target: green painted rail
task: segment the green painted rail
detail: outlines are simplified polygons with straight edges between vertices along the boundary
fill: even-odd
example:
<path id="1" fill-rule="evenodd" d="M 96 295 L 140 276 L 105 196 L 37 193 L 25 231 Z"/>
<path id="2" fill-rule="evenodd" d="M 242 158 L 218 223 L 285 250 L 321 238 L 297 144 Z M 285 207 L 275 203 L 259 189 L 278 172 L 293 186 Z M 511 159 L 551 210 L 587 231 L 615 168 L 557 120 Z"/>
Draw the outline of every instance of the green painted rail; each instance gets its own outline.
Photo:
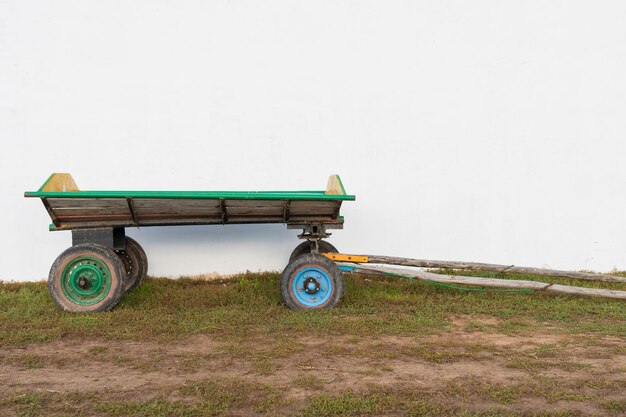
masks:
<path id="1" fill-rule="evenodd" d="M 98 191 L 91 190 L 87 191 L 48 192 L 36 191 L 28 191 L 24 193 L 24 197 L 53 198 L 153 198 L 176 199 L 247 199 L 270 200 L 331 200 L 354 201 L 356 197 L 353 195 L 328 195 L 323 191 Z"/>
<path id="2" fill-rule="evenodd" d="M 345 190 L 338 175 L 332 177 L 336 177 L 341 194 L 329 194 L 327 190 L 303 191 L 147 191 L 143 190 L 139 191 L 125 190 L 127 191 L 87 190 L 49 191 L 45 190 L 48 185 L 58 174 L 52 174 L 37 191 L 28 191 L 24 192 L 25 197 L 48 198 L 148 198 L 171 199 L 247 199 L 270 200 L 330 200 L 353 201 L 357 198 L 353 195 L 345 194 Z"/>

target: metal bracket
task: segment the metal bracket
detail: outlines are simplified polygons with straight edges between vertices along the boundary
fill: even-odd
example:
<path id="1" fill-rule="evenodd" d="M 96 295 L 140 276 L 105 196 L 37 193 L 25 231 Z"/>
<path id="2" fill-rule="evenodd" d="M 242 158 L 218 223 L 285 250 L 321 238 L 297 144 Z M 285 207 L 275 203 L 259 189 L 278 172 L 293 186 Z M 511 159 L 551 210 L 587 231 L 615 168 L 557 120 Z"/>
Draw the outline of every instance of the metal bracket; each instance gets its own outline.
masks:
<path id="1" fill-rule="evenodd" d="M 126 199 L 128 207 L 132 217 L 133 221 L 137 228 L 139 228 L 139 225 L 132 197 L 127 197 Z"/>
<path id="2" fill-rule="evenodd" d="M 284 204 L 283 217 L 283 221 L 284 223 L 288 223 L 289 220 L 290 210 L 291 201 L 287 200 Z"/>
<path id="3" fill-rule="evenodd" d="M 298 235 L 298 238 L 302 239 L 306 239 L 311 241 L 315 240 L 315 241 L 329 237 L 332 234 L 328 232 L 327 233 L 325 224 L 307 224 L 299 226 L 303 228 L 303 233 Z"/>
<path id="4" fill-rule="evenodd" d="M 117 250 L 124 250 L 126 245 L 125 232 L 125 228 L 99 228 L 95 229 L 78 229 L 72 230 L 72 246 L 85 243 L 92 243 L 104 246 Z"/>
<path id="5" fill-rule="evenodd" d="M 220 203 L 221 217 L 222 223 L 223 225 L 227 223 L 228 220 L 228 216 L 226 204 L 224 199 L 222 198 L 219 199 Z"/>

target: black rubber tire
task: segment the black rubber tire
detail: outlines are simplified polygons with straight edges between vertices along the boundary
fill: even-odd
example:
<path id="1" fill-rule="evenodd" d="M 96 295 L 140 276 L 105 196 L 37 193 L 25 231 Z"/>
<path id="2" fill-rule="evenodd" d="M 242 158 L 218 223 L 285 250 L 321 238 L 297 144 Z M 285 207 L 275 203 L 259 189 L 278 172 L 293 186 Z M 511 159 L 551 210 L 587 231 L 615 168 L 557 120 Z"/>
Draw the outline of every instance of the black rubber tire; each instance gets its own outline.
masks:
<path id="1" fill-rule="evenodd" d="M 48 281 L 48 288 L 51 296 L 56 306 L 61 310 L 73 312 L 98 312 L 110 310 L 117 305 L 123 293 L 124 284 L 126 275 L 122 261 L 116 253 L 111 249 L 97 244 L 87 243 L 73 246 L 67 249 L 59 255 L 53 264 L 50 271 Z M 110 276 L 111 284 L 108 292 L 102 300 L 95 304 L 85 306 L 74 302 L 65 295 L 62 286 L 62 280 L 63 272 L 70 262 L 81 257 L 88 257 L 95 258 L 106 264 Z"/>
<path id="2" fill-rule="evenodd" d="M 290 256 L 289 261 L 290 262 L 297 257 L 312 252 L 311 242 L 305 241 L 298 245 L 292 252 Z M 318 249 L 319 253 L 340 253 L 333 245 L 328 242 L 323 240 L 318 240 Z"/>
<path id="3" fill-rule="evenodd" d="M 122 261 L 123 262 L 126 273 L 124 288 L 125 292 L 131 291 L 139 287 L 141 283 L 147 275 L 148 265 L 147 257 L 145 252 L 138 242 L 129 237 L 126 237 L 126 250 L 117 250 L 115 251 Z"/>
<path id="4" fill-rule="evenodd" d="M 286 305 L 291 309 L 296 310 L 309 309 L 332 308 L 340 303 L 344 292 L 344 282 L 342 272 L 335 263 L 322 255 L 307 253 L 297 257 L 288 264 L 282 273 L 280 285 L 281 295 Z M 331 280 L 332 284 L 332 292 L 327 301 L 320 305 L 313 307 L 300 303 L 293 292 L 293 281 L 301 269 L 312 266 L 323 270 Z"/>

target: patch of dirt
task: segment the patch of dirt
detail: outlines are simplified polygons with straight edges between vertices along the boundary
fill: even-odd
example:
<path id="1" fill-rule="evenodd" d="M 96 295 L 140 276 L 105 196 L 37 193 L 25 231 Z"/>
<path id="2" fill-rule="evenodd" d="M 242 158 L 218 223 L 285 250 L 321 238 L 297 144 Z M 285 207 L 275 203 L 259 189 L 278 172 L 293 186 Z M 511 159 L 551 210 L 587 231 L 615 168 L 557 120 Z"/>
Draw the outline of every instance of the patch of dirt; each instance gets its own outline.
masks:
<path id="1" fill-rule="evenodd" d="M 176 389 L 183 384 L 210 378 L 235 378 L 251 383 L 278 386 L 297 404 L 320 392 L 337 394 L 348 391 L 365 392 L 373 386 L 392 390 L 398 387 L 449 395 L 463 406 L 483 406 L 485 402 L 495 405 L 483 396 L 455 394 L 449 386 L 471 382 L 476 386 L 504 387 L 522 383 L 536 377 L 558 378 L 568 382 L 590 380 L 625 381 L 626 355 L 613 353 L 624 341 L 619 339 L 598 337 L 592 348 L 580 340 L 566 335 L 536 334 L 529 336 L 514 336 L 465 330 L 465 323 L 456 322 L 454 331 L 426 337 L 317 337 L 299 336 L 290 338 L 290 347 L 282 354 L 272 352 L 275 335 L 249 340 L 246 346 L 236 346 L 201 334 L 184 341 L 168 343 L 70 339 L 5 349 L 0 354 L 0 386 L 6 395 L 35 391 L 68 393 L 88 389 L 94 391 L 123 391 L 133 400 L 139 392 L 142 399 L 160 396 L 178 400 Z M 597 415 L 603 414 L 603 408 L 575 400 L 548 402 L 545 398 L 528 396 L 515 403 L 512 409 L 542 411 L 570 409 Z M 323 386 L 309 389 L 300 382 L 312 378 Z M 511 360 L 528 361 L 528 370 L 523 366 L 511 366 Z M 573 367 L 561 367 L 565 364 L 583 364 Z"/>

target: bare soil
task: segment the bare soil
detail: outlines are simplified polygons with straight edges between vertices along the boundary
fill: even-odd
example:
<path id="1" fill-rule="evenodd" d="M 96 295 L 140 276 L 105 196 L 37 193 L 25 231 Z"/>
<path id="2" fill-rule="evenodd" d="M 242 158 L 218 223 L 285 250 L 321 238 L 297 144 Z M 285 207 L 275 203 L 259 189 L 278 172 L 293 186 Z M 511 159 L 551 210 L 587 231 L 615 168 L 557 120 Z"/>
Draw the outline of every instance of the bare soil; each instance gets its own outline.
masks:
<path id="1" fill-rule="evenodd" d="M 606 399 L 623 400 L 626 377 L 626 352 L 623 339 L 605 336 L 584 337 L 558 334 L 509 335 L 466 330 L 467 319 L 457 318 L 452 331 L 425 337 L 386 336 L 382 337 L 310 337 L 299 335 L 255 335 L 243 345 L 200 335 L 172 342 L 98 340 L 79 338 L 66 338 L 52 342 L 5 348 L 0 354 L 0 386 L 5 397 L 26 392 L 69 393 L 85 391 L 97 391 L 118 401 L 155 398 L 184 399 L 179 390 L 181 386 L 206 379 L 234 379 L 253 384 L 265 384 L 278 388 L 288 401 L 279 412 L 287 414 L 295 413 L 314 395 L 351 393 L 423 391 L 430 401 L 442 401 L 465 409 L 480 410 L 495 406 L 520 413 L 551 412 L 568 412 L 583 415 L 617 415 L 601 405 Z M 512 390 L 513 401 L 500 397 L 508 386 Z M 563 381 L 542 388 L 542 381 Z M 276 338 L 288 341 L 286 345 L 276 345 Z M 589 382 L 600 381 L 596 388 Z"/>

